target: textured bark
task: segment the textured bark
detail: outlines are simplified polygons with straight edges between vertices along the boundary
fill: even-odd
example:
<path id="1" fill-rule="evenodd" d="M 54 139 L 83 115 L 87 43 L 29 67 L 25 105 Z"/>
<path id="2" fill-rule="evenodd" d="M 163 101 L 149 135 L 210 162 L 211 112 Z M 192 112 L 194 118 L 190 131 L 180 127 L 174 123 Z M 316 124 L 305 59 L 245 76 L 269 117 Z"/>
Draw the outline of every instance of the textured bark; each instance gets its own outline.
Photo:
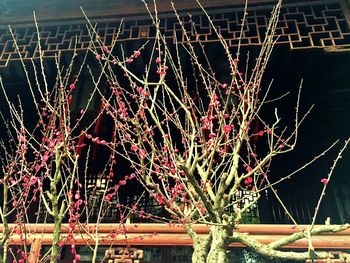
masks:
<path id="1" fill-rule="evenodd" d="M 50 185 L 50 188 L 52 196 L 51 200 L 52 204 L 52 210 L 54 218 L 54 224 L 53 241 L 51 253 L 50 258 L 50 263 L 54 263 L 58 262 L 59 258 L 60 249 L 59 244 L 61 237 L 61 228 L 64 211 L 64 206 L 62 202 L 61 207 L 61 209 L 59 209 L 59 201 L 57 189 L 57 186 L 61 178 L 60 165 L 61 159 L 57 151 L 56 153 L 56 170 L 54 178 Z"/>
<path id="2" fill-rule="evenodd" d="M 210 249 L 207 258 L 207 263 L 228 263 L 227 255 L 228 243 L 228 238 L 229 236 L 228 229 L 222 226 L 212 226 L 211 230 L 212 236 L 213 237 L 210 245 Z"/>
<path id="3" fill-rule="evenodd" d="M 194 244 L 194 251 L 192 255 L 192 263 L 206 263 L 207 254 L 208 252 L 206 247 L 203 241 L 202 245 L 199 241 L 197 244 Z"/>
<path id="4" fill-rule="evenodd" d="M 229 233 L 228 229 L 222 226 L 212 226 L 211 229 L 210 234 L 208 238 L 202 238 L 196 237 L 193 242 L 194 251 L 192 257 L 192 263 L 228 263 L 227 254 L 228 245 Z"/>
<path id="5" fill-rule="evenodd" d="M 248 234 L 246 233 L 233 232 L 233 234 L 229 242 L 238 242 L 245 245 L 252 250 L 257 253 L 268 258 L 287 260 L 304 261 L 313 257 L 316 259 L 324 259 L 328 258 L 329 254 L 325 252 L 310 250 L 306 252 L 282 251 L 276 250 L 284 246 L 302 238 L 306 238 L 307 236 L 305 232 L 299 232 L 285 238 L 283 238 L 268 245 L 264 245 L 259 242 Z M 349 223 L 344 225 L 327 225 L 316 228 L 311 231 L 310 235 L 312 236 L 323 233 L 333 233 L 337 232 L 342 231 L 350 227 Z"/>
<path id="6" fill-rule="evenodd" d="M 2 218 L 1 218 L 3 222 L 2 223 L 4 228 L 3 229 L 3 233 L 2 238 L 0 244 L 0 249 L 3 251 L 0 251 L 1 254 L 0 257 L 1 262 L 6 263 L 7 261 L 8 249 L 9 245 L 8 244 L 8 240 L 10 236 L 11 231 L 8 222 L 8 217 L 7 219 L 8 213 L 8 184 L 4 183 L 3 192 L 3 197 Z M 4 178 L 4 182 L 5 182 L 6 182 L 8 178 L 7 176 Z"/>
<path id="7" fill-rule="evenodd" d="M 60 249 L 59 244 L 61 237 L 61 229 L 62 221 L 60 217 L 58 216 L 56 217 L 55 218 L 55 225 L 53 235 L 53 240 L 51 254 L 50 259 L 50 263 L 54 263 L 59 261 L 59 257 Z"/>
<path id="8" fill-rule="evenodd" d="M 194 250 L 192 256 L 192 263 L 206 263 L 209 247 L 212 239 L 210 234 L 208 237 L 201 237 L 194 231 L 193 230 L 190 225 L 184 225 L 185 229 L 188 234 L 191 238 L 193 242 L 193 248 Z"/>
<path id="9" fill-rule="evenodd" d="M 7 261 L 8 248 L 9 246 L 7 242 L 5 242 L 5 243 L 2 247 L 0 253 L 1 253 L 0 257 L 0 261 L 4 263 L 7 263 L 8 259 Z"/>

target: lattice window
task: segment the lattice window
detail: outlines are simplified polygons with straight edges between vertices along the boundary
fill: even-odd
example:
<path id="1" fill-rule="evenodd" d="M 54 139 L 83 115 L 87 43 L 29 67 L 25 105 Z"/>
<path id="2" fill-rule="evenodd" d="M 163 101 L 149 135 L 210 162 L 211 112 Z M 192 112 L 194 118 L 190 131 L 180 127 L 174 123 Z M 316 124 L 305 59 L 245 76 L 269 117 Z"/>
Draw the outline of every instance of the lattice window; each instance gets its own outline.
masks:
<path id="1" fill-rule="evenodd" d="M 306 1 L 297 5 L 286 5 L 282 8 L 279 22 L 276 31 L 278 38 L 277 44 L 289 45 L 291 49 L 322 48 L 328 51 L 350 50 L 350 19 L 349 11 L 339 3 L 329 3 L 325 1 L 319 1 L 309 6 Z M 78 51 L 86 51 L 90 44 L 90 36 L 85 22 L 77 22 L 67 21 L 67 25 L 57 24 L 47 25 L 43 24 L 40 28 L 40 33 L 42 48 L 45 57 L 54 57 L 57 52 L 72 52 L 75 46 Z M 0 67 L 7 66 L 8 62 L 18 60 L 20 53 L 24 60 L 37 59 L 39 54 L 36 29 L 27 25 L 17 25 L 14 29 L 14 33 L 17 40 L 19 51 L 16 50 L 8 27 L 0 27 Z M 241 41 L 241 45 L 262 45 L 266 28 L 271 11 L 271 6 L 256 6 L 250 8 L 248 14 Z M 215 26 L 219 32 L 227 41 L 230 47 L 237 46 L 241 28 L 243 13 L 242 9 L 223 9 L 210 14 Z M 136 17 L 125 20 L 118 41 L 125 41 L 149 39 L 155 39 L 155 29 L 150 19 Z M 203 14 L 193 12 L 192 18 L 183 17 L 183 23 L 192 42 L 216 42 L 217 38 L 207 19 Z M 185 41 L 184 34 L 177 20 L 171 14 L 162 16 L 160 27 L 166 38 L 170 41 Z M 96 29 L 99 36 L 105 42 L 106 46 L 110 46 L 117 33 L 120 21 L 116 19 L 115 21 L 105 21 L 101 18 Z"/>
<path id="2" fill-rule="evenodd" d="M 329 255 L 327 259 L 318 259 L 311 261 L 313 260 L 306 260 L 306 263 L 340 263 L 349 262 L 350 258 L 350 254 L 347 254 L 343 252 L 339 251 L 331 251 L 333 252 L 328 252 L 328 256 Z"/>
<path id="3" fill-rule="evenodd" d="M 141 258 L 142 260 L 144 255 L 143 250 L 134 248 L 127 248 L 120 247 L 113 249 L 109 249 L 105 252 L 105 256 L 107 259 L 107 263 L 141 263 Z"/>

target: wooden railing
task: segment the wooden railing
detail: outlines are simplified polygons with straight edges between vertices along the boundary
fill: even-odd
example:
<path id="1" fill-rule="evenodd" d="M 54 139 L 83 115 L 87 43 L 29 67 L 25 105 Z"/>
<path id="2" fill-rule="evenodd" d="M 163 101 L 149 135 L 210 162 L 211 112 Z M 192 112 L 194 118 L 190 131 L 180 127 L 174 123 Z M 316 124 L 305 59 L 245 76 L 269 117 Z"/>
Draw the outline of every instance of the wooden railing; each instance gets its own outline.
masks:
<path id="1" fill-rule="evenodd" d="M 101 224 L 97 226 L 93 224 L 87 225 L 80 225 L 72 232 L 75 239 L 66 239 L 65 237 L 69 232 L 69 226 L 63 223 L 62 230 L 62 241 L 66 244 L 70 244 L 74 243 L 77 245 L 94 244 L 96 239 L 96 233 L 98 233 L 99 245 L 119 245 L 162 246 L 191 246 L 192 242 L 181 225 L 175 225 L 171 226 L 164 224 L 151 224 Z M 240 225 L 236 231 L 248 233 L 261 243 L 267 244 L 298 231 L 291 225 L 269 225 L 265 224 L 253 225 Z M 342 232 L 318 235 L 311 238 L 314 248 L 335 249 L 350 249 L 350 228 Z M 28 243 L 34 242 L 34 240 L 40 240 L 41 245 L 48 245 L 52 244 L 52 236 L 54 224 L 27 224 L 21 227 L 21 231 L 25 234 Z M 12 224 L 10 228 L 14 230 L 9 240 L 11 245 L 21 244 L 21 234 L 15 232 L 20 227 Z M 302 239 L 283 247 L 286 248 L 308 248 L 308 242 L 306 239 Z M 201 235 L 207 235 L 209 231 L 209 225 L 193 225 L 194 230 Z M 245 247 L 238 243 L 231 243 L 230 247 Z M 306 229 L 307 226 L 301 225 L 300 229 Z M 1 233 L 4 226 L 0 226 Z M 316 224 L 315 228 L 319 227 Z"/>

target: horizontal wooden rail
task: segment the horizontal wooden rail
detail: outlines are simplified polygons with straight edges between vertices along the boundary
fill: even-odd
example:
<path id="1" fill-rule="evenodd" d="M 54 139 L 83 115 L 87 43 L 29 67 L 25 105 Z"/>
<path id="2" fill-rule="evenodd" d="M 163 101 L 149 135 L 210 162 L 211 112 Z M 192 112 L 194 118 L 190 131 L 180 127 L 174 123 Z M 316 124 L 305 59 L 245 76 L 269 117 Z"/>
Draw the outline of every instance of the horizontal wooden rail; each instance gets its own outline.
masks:
<path id="1" fill-rule="evenodd" d="M 73 231 L 74 240 L 66 240 L 65 238 L 69 232 L 69 225 L 63 223 L 62 228 L 62 233 L 63 241 L 67 244 L 74 243 L 78 245 L 91 244 L 95 244 L 96 232 L 98 233 L 99 244 L 104 245 L 125 245 L 166 246 L 170 245 L 175 246 L 191 246 L 192 242 L 181 225 L 175 225 L 171 226 L 164 224 L 101 224 L 97 226 L 93 224 L 87 225 L 80 225 Z M 235 231 L 247 233 L 263 244 L 267 244 L 299 231 L 290 225 L 269 225 L 263 224 L 261 225 L 242 225 Z M 13 232 L 10 239 L 10 244 L 21 244 L 21 235 L 17 232 L 21 228 L 26 234 L 26 238 L 30 243 L 36 240 L 40 240 L 42 245 L 50 245 L 52 242 L 53 224 L 26 224 L 25 226 L 11 225 Z M 316 248 L 333 249 L 350 249 L 350 229 L 338 233 L 324 234 L 312 237 L 313 245 Z M 305 238 L 283 247 L 286 248 L 308 248 L 308 243 Z M 206 236 L 210 230 L 208 225 L 193 225 L 194 230 L 201 235 Z M 244 247 L 238 243 L 233 243 L 229 246 L 236 247 Z M 305 229 L 308 227 L 301 224 L 300 229 Z M 0 226 L 1 232 L 4 226 Z M 319 227 L 316 224 L 315 228 Z"/>

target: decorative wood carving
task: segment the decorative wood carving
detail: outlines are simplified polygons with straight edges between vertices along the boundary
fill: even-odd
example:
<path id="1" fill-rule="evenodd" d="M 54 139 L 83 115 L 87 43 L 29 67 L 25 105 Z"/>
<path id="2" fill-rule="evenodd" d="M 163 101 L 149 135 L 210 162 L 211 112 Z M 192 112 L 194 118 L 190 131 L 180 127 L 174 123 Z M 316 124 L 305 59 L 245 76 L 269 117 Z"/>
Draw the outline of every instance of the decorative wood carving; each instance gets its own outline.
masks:
<path id="1" fill-rule="evenodd" d="M 134 248 L 117 247 L 119 248 L 115 248 L 106 250 L 105 255 L 106 258 L 108 263 L 141 263 L 141 259 L 143 259 L 144 255 L 143 250 Z"/>
<path id="2" fill-rule="evenodd" d="M 282 9 L 276 32 L 279 37 L 277 43 L 287 45 L 292 49 L 322 48 L 327 51 L 350 50 L 350 27 L 340 3 L 318 3 L 311 5 L 299 3 L 298 5 L 286 5 Z M 85 51 L 90 44 L 90 36 L 85 22 L 64 21 L 60 23 L 45 23 L 40 26 L 40 35 L 44 57 L 54 57 L 57 52 L 71 52 L 76 47 L 78 51 Z M 242 45 L 261 45 L 263 41 L 267 23 L 271 11 L 270 7 L 255 6 L 249 9 L 243 36 L 241 40 Z M 238 45 L 238 41 L 243 13 L 242 9 L 223 9 L 219 11 L 211 11 L 211 17 L 215 26 L 231 47 Z M 134 17 L 125 20 L 118 41 L 136 41 L 155 38 L 155 29 L 148 17 Z M 194 12 L 191 19 L 187 16 L 183 16 L 183 22 L 191 42 L 216 42 L 217 38 L 207 19 L 202 13 Z M 36 32 L 34 25 L 17 25 L 14 29 L 20 54 L 24 60 L 37 59 L 39 55 Z M 0 27 L 0 67 L 6 67 L 9 62 L 19 60 L 19 55 L 15 48 L 12 38 L 7 27 Z M 177 20 L 171 15 L 162 15 L 161 22 L 161 29 L 168 41 L 185 41 L 185 37 Z M 116 18 L 114 19 L 101 18 L 97 26 L 98 35 L 102 38 L 107 46 L 111 45 L 112 40 L 116 37 L 120 20 Z"/>

